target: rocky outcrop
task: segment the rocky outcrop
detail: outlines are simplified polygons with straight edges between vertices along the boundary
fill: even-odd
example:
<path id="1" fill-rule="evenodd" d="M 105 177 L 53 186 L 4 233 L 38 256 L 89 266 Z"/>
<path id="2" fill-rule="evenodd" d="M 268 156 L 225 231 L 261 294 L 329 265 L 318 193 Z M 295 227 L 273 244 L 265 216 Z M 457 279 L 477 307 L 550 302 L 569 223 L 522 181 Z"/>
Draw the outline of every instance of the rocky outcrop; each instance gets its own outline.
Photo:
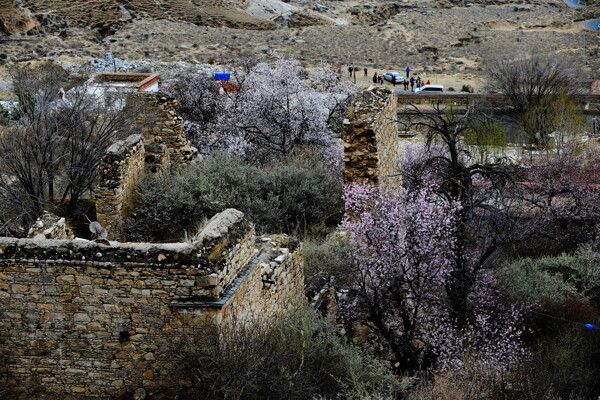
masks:
<path id="1" fill-rule="evenodd" d="M 36 31 L 39 27 L 38 21 L 27 11 L 22 9 L 12 0 L 0 0 L 0 34 L 5 34 L 9 35 L 33 31 Z"/>

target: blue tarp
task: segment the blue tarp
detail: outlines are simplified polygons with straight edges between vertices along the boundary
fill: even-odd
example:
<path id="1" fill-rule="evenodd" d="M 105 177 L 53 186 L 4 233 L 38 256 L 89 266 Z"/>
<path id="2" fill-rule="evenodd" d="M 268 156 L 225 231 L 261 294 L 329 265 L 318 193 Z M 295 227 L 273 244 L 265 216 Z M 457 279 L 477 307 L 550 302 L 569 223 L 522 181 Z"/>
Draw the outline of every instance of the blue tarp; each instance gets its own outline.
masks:
<path id="1" fill-rule="evenodd" d="M 217 81 L 229 81 L 230 79 L 230 72 L 217 72 L 215 73 L 214 74 L 214 79 Z"/>

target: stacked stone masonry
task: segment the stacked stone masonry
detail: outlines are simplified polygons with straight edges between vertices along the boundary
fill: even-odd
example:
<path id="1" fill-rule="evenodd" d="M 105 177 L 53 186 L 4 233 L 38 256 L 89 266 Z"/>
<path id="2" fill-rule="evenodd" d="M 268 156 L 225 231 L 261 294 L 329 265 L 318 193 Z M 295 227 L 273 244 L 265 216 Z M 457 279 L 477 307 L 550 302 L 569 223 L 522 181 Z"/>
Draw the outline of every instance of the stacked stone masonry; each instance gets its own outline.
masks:
<path id="1" fill-rule="evenodd" d="M 67 227 L 65 218 L 61 218 L 45 210 L 43 213 L 36 221 L 28 231 L 28 238 L 41 239 L 74 239 L 75 235 L 71 229 Z"/>
<path id="2" fill-rule="evenodd" d="M 122 221 L 129 215 L 127 206 L 133 199 L 134 190 L 137 182 L 145 167 L 145 150 L 142 135 L 131 135 L 127 139 L 119 141 L 110 146 L 102 161 L 99 172 L 99 185 L 96 192 L 96 212 L 98 222 L 108 231 L 109 239 L 121 239 Z"/>
<path id="3" fill-rule="evenodd" d="M 183 343 L 201 344 L 208 331 L 220 324 L 236 321 L 269 323 L 304 303 L 301 247 L 297 242 L 285 236 L 256 239 L 252 225 L 237 210 L 227 210 L 215 218 L 193 243 L 106 246 L 88 241 L 0 238 L 0 392 L 7 391 L 8 398 L 104 399 L 129 398 L 138 390 L 148 394 L 148 400 L 184 393 L 191 383 L 182 362 L 180 347 Z"/>
<path id="4" fill-rule="evenodd" d="M 137 94 L 131 98 L 133 105 L 141 108 L 137 121 L 143 132 L 147 156 L 146 162 L 149 170 L 156 172 L 163 166 L 167 164 L 186 164 L 197 158 L 198 154 L 197 149 L 191 146 L 184 133 L 182 126 L 183 120 L 176 110 L 177 103 L 175 99 L 162 94 L 142 92 Z"/>
<path id="5" fill-rule="evenodd" d="M 135 107 L 139 114 L 136 122 L 140 125 L 141 134 L 131 136 L 115 143 L 110 147 L 101 162 L 98 187 L 96 193 L 96 208 L 97 220 L 108 232 L 108 238 L 112 240 L 123 240 L 122 225 L 128 214 L 128 205 L 133 199 L 133 194 L 137 181 L 144 171 L 159 173 L 166 165 L 175 165 L 188 164 L 198 157 L 197 149 L 191 146 L 186 138 L 182 128 L 182 118 L 174 111 L 177 104 L 175 100 L 162 94 L 142 92 L 128 97 L 129 107 Z"/>
<path id="6" fill-rule="evenodd" d="M 389 183 L 399 179 L 398 175 L 400 163 L 400 151 L 398 138 L 397 117 L 397 101 L 393 93 L 385 89 L 374 88 L 358 94 L 351 108 L 345 124 L 343 141 L 344 145 L 344 179 L 346 183 L 362 182 L 376 184 L 384 182 Z"/>

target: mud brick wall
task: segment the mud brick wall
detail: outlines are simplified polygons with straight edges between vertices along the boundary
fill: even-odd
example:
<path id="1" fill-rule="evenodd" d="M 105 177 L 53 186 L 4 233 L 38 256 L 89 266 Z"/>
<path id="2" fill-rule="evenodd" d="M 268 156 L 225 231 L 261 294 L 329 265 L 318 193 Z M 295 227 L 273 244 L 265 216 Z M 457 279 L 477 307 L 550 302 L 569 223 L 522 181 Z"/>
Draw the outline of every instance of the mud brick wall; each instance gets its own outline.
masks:
<path id="1" fill-rule="evenodd" d="M 146 153 L 141 135 L 131 135 L 126 139 L 118 141 L 111 145 L 102 160 L 99 172 L 99 185 L 96 191 L 96 212 L 98 221 L 108 232 L 108 239 L 122 240 L 122 222 L 128 215 L 127 204 L 133 200 L 134 189 L 139 178 L 145 167 L 145 159 Z"/>
<path id="2" fill-rule="evenodd" d="M 131 398 L 134 393 L 146 393 L 148 399 L 165 398 L 184 392 L 191 383 L 181 358 L 180 346 L 183 342 L 201 346 L 207 331 L 235 316 L 247 320 L 272 321 L 303 302 L 302 251 L 291 239 L 262 241 L 256 247 L 253 226 L 236 210 L 227 210 L 214 219 L 193 243 L 105 246 L 98 243 L 83 241 L 0 238 L 0 392 L 6 390 L 8 398 L 104 399 Z"/>
<path id="3" fill-rule="evenodd" d="M 343 138 L 344 146 L 344 183 L 362 182 L 375 184 L 390 180 L 390 176 L 398 173 L 400 154 L 396 117 L 397 99 L 389 90 L 376 88 L 358 94 L 349 112 L 348 119 L 344 122 L 345 126 Z"/>

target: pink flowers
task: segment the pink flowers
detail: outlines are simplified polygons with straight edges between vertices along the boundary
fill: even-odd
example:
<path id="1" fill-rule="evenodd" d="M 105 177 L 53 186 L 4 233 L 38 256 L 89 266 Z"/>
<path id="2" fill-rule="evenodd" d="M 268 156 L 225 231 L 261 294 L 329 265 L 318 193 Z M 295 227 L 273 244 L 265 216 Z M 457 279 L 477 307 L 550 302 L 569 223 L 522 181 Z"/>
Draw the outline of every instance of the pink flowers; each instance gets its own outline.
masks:
<path id="1" fill-rule="evenodd" d="M 458 317 L 449 300 L 454 275 L 460 271 L 457 261 L 462 208 L 460 203 L 444 200 L 434 193 L 435 184 L 426 179 L 421 188 L 415 191 L 381 189 L 366 185 L 354 185 L 347 187 L 345 197 L 347 215 L 342 225 L 349 233 L 350 243 L 354 248 L 358 272 L 356 302 L 345 309 L 348 318 L 361 320 L 370 325 L 386 339 L 404 371 L 413 371 L 432 368 L 442 370 L 464 366 L 466 354 L 471 366 L 484 363 L 495 371 L 521 359 L 526 354 L 520 338 L 524 307 L 506 303 L 496 288 L 492 273 L 488 271 L 472 272 L 476 279 L 469 287 L 467 298 L 467 315 L 464 320 Z"/>

